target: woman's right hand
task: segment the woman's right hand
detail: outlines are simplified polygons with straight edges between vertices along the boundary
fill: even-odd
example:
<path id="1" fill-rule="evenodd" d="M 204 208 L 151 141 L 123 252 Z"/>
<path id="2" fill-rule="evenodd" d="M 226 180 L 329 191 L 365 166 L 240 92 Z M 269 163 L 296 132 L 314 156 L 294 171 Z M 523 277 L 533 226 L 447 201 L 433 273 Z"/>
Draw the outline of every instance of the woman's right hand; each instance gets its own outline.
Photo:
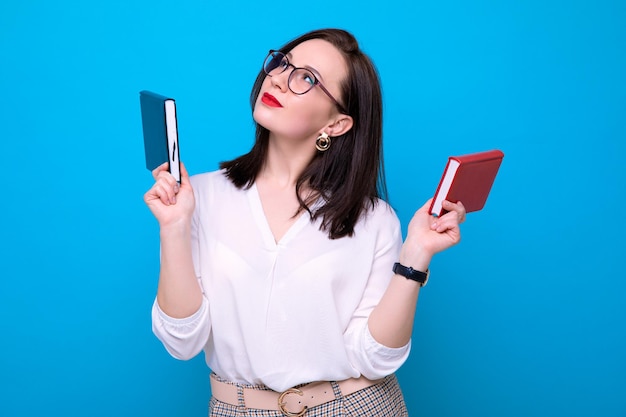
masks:
<path id="1" fill-rule="evenodd" d="M 181 161 L 181 184 L 179 185 L 172 175 L 168 171 L 168 161 L 151 171 L 156 182 L 144 195 L 144 201 L 158 221 L 161 228 L 180 223 L 190 223 L 192 214 L 195 206 L 195 201 L 192 187 L 189 181 L 189 176 L 183 163 Z"/>

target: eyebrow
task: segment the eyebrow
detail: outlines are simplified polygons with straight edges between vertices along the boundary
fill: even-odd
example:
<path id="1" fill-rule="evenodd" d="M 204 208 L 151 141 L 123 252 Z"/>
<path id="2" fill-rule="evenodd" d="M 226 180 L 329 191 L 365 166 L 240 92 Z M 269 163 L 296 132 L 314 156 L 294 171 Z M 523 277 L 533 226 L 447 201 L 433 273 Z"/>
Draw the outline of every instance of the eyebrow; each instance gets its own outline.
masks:
<path id="1" fill-rule="evenodd" d="M 322 76 L 315 68 L 308 65 L 307 65 L 303 67 L 297 67 L 300 68 L 304 68 L 314 73 L 318 79 L 323 81 L 324 80 Z M 292 58 L 293 60 L 293 55 L 289 52 L 285 54 L 285 55 L 291 63 Z"/>

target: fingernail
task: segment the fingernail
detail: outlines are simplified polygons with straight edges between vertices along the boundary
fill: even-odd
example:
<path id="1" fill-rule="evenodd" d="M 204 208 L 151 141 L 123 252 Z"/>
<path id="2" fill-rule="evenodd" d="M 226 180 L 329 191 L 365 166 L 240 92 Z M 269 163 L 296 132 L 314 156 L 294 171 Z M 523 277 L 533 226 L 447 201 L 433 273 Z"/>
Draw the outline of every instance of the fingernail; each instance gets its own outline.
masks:
<path id="1" fill-rule="evenodd" d="M 170 199 L 171 204 L 176 204 L 176 198 L 175 196 Z"/>

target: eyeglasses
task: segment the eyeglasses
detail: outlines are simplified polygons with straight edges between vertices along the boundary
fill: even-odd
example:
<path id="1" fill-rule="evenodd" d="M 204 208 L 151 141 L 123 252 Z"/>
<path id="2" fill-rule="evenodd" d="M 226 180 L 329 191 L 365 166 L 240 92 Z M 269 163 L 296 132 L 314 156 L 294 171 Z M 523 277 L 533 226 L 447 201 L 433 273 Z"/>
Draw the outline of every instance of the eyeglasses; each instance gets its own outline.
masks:
<path id="1" fill-rule="evenodd" d="M 263 69 L 266 75 L 270 76 L 278 75 L 284 72 L 291 66 L 293 68 L 288 78 L 288 87 L 294 94 L 301 95 L 306 93 L 314 87 L 318 85 L 322 90 L 336 105 L 341 112 L 347 114 L 345 109 L 332 95 L 317 78 L 312 71 L 305 68 L 296 67 L 290 63 L 285 54 L 276 50 L 270 50 L 263 64 Z"/>

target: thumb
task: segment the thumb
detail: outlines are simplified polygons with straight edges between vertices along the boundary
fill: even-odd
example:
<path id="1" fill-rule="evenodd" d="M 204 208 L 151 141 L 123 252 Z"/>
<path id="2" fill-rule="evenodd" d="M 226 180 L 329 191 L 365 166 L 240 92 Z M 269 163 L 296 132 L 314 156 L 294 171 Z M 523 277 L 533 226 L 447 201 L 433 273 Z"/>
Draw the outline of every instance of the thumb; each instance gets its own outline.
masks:
<path id="1" fill-rule="evenodd" d="M 180 164 L 181 172 L 181 184 L 189 184 L 189 175 L 183 162 L 181 160 Z"/>

